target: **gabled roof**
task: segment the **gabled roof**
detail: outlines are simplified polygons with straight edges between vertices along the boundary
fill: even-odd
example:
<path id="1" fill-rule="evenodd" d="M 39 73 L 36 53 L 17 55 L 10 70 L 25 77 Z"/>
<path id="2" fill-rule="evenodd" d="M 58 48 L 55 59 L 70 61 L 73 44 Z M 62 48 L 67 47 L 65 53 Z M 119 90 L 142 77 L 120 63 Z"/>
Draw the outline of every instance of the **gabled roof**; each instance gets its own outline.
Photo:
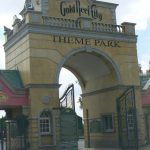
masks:
<path id="1" fill-rule="evenodd" d="M 28 105 L 28 94 L 27 90 L 23 87 L 23 85 L 20 74 L 18 70 L 0 70 L 0 97 L 1 95 L 0 102 L 0 109 L 5 109 L 11 107 L 25 106 Z"/>
<path id="2" fill-rule="evenodd" d="M 142 105 L 145 106 L 150 106 L 150 90 L 148 89 L 144 95 L 142 97 Z"/>
<path id="3" fill-rule="evenodd" d="M 15 89 L 23 89 L 24 88 L 22 80 L 20 74 L 18 70 L 0 70 L 0 77 L 2 77 L 9 85 L 10 86 Z"/>

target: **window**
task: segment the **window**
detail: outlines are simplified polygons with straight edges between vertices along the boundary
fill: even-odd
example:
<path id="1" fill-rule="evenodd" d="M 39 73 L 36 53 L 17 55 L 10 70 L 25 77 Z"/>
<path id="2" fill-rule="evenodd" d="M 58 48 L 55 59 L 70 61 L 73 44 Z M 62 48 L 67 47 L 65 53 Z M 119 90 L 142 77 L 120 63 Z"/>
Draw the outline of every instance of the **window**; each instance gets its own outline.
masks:
<path id="1" fill-rule="evenodd" d="M 50 111 L 43 111 L 40 116 L 39 124 L 40 128 L 40 134 L 44 135 L 49 134 L 53 133 L 52 132 L 51 127 L 52 129 L 51 115 Z"/>
<path id="2" fill-rule="evenodd" d="M 107 115 L 102 115 L 102 117 L 104 128 L 104 132 L 113 132 L 114 130 L 114 118 L 113 114 L 105 114 Z"/>

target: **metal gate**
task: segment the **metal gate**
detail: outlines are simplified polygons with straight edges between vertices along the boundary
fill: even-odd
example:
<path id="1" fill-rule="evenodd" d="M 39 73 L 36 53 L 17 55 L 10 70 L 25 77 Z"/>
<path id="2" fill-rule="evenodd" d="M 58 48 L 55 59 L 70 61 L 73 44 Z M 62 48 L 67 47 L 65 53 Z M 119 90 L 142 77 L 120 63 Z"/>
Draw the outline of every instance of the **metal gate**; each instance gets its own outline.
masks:
<path id="1" fill-rule="evenodd" d="M 28 145 L 27 140 L 27 133 L 28 125 L 28 121 L 26 117 L 27 116 L 21 115 L 20 115 L 14 120 L 6 120 L 2 121 L 1 119 L 0 126 L 0 150 L 27 150 Z"/>
<path id="2" fill-rule="evenodd" d="M 75 112 L 71 109 L 67 108 L 63 108 L 61 109 L 60 122 L 60 137 L 61 141 L 60 150 L 78 150 L 78 135 L 77 116 Z"/>
<path id="3" fill-rule="evenodd" d="M 6 150 L 6 131 L 5 118 L 1 118 L 0 121 L 0 150 Z"/>
<path id="4" fill-rule="evenodd" d="M 25 140 L 26 138 L 24 134 L 20 133 L 18 125 L 16 120 L 8 120 L 10 121 L 6 121 L 6 125 L 7 129 L 5 130 L 7 131 L 6 136 L 6 150 L 26 150 L 26 140 Z"/>
<path id="5" fill-rule="evenodd" d="M 74 85 L 72 84 L 69 86 L 68 87 L 60 99 L 60 107 L 63 108 L 70 108 L 75 111 L 75 107 L 74 96 Z"/>
<path id="6" fill-rule="evenodd" d="M 137 150 L 138 148 L 138 137 L 137 124 L 136 111 L 135 100 L 135 96 L 134 87 L 129 87 L 117 100 L 117 106 L 118 120 L 118 124 L 119 140 L 120 148 L 125 149 L 132 148 Z"/>
<path id="7" fill-rule="evenodd" d="M 60 150 L 78 150 L 78 129 L 77 116 L 75 112 L 74 94 L 74 86 L 72 83 L 66 90 L 63 95 L 60 99 L 60 132 Z"/>

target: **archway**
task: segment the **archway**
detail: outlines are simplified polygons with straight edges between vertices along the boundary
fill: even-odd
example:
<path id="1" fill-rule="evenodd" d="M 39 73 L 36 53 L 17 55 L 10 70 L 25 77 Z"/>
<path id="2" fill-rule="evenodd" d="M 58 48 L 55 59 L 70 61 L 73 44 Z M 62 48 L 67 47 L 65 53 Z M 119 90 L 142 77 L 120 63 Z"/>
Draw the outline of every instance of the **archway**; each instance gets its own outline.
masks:
<path id="1" fill-rule="evenodd" d="M 134 117 L 136 121 L 136 115 L 138 122 L 134 121 L 133 124 L 138 124 L 138 131 L 136 127 L 133 128 L 138 133 L 140 138 L 136 137 L 139 141 L 135 143 L 140 145 L 145 145 L 144 119 L 138 114 L 143 114 L 141 103 L 141 92 L 138 73 L 137 50 L 136 41 L 137 43 L 137 37 L 135 33 L 135 23 L 124 22 L 120 25 L 116 25 L 116 10 L 117 4 L 102 2 L 94 0 L 71 0 L 61 1 L 45 0 L 40 3 L 31 0 L 29 4 L 26 2 L 23 10 L 21 11 L 22 19 L 14 18 L 13 29 L 5 28 L 5 42 L 4 47 L 6 54 L 6 72 L 2 71 L 2 75 L 4 79 L 8 78 L 6 85 L 10 83 L 10 90 L 6 90 L 7 97 L 2 91 L 5 101 L 3 105 L 7 102 L 13 103 L 20 108 L 18 112 L 26 112 L 29 118 L 30 125 L 28 135 L 30 148 L 39 150 L 40 148 L 58 149 L 61 144 L 60 137 L 60 123 L 61 115 L 67 120 L 64 124 L 69 120 L 66 116 L 68 113 L 65 108 L 62 115 L 60 114 L 59 87 L 60 87 L 59 80 L 60 70 L 64 67 L 68 69 L 75 74 L 78 79 L 82 89 L 82 93 L 84 116 L 85 125 L 84 123 L 85 146 L 94 148 L 103 147 L 124 147 L 118 139 L 118 128 L 117 116 L 116 99 L 129 87 L 134 85 L 134 91 L 136 104 L 131 110 L 129 107 L 129 115 L 132 119 L 131 111 L 135 110 Z M 45 132 L 44 135 L 43 144 L 40 144 L 40 140 L 39 135 L 44 134 L 40 132 L 39 123 L 39 112 L 50 109 L 52 112 L 53 132 L 47 133 L 53 138 L 53 142 Z M 120 121 L 126 124 L 125 129 L 122 125 L 120 136 L 128 129 L 128 118 L 126 114 L 126 123 L 121 117 Z M 124 142 L 134 143 L 132 136 L 128 137 L 127 131 Z M 126 95 L 130 103 L 131 96 L 125 94 L 123 103 L 117 103 L 126 107 Z M 50 131 L 49 124 L 41 122 L 41 126 L 45 126 L 43 130 Z M 75 115 L 74 111 L 69 111 L 72 113 L 70 117 L 73 121 Z M 13 118 L 18 114 L 14 111 Z M 71 129 L 66 133 L 73 133 Z M 127 112 L 121 111 L 124 115 Z M 131 145 L 124 145 L 129 148 Z M 45 143 L 46 139 L 50 141 Z"/>
<path id="2" fill-rule="evenodd" d="M 118 138 L 116 132 L 114 132 L 115 128 L 116 128 L 115 124 L 116 120 L 116 99 L 118 95 L 117 92 L 117 86 L 121 83 L 121 79 L 119 70 L 117 66 L 110 56 L 109 56 L 101 50 L 96 49 L 88 47 L 79 49 L 73 50 L 67 55 L 64 58 L 59 65 L 57 72 L 57 78 L 61 68 L 64 67 L 71 71 L 78 79 L 82 89 L 83 109 L 84 126 L 85 146 L 88 147 L 101 147 L 105 146 L 108 141 L 112 144 L 109 146 L 115 146 L 118 144 L 117 141 Z M 109 139 L 107 133 L 111 135 Z M 94 138 L 97 138 L 96 142 L 95 142 Z M 104 126 L 102 130 L 102 126 Z M 103 137 L 102 135 L 103 132 Z"/>
<path id="3" fill-rule="evenodd" d="M 110 73 L 106 71 L 113 70 L 114 74 L 116 77 L 117 83 L 120 84 L 122 83 L 121 75 L 119 69 L 119 68 L 112 58 L 106 53 L 103 50 L 95 48 L 88 46 L 86 46 L 84 47 L 72 49 L 69 53 L 65 55 L 58 65 L 56 69 L 56 73 L 55 80 L 57 84 L 59 81 L 59 75 L 62 67 L 64 67 L 66 68 L 75 74 L 81 83 L 80 83 L 84 88 L 85 84 L 84 82 L 88 79 L 86 79 L 84 73 L 86 68 L 87 69 L 90 71 L 88 72 L 87 71 L 86 69 L 86 73 L 89 73 L 93 70 L 89 70 L 88 68 L 90 67 L 87 68 L 83 66 L 84 65 L 86 65 L 88 60 L 91 59 L 92 60 L 90 61 L 95 60 L 95 62 L 89 64 L 94 65 L 94 67 L 90 66 L 91 68 L 95 68 L 96 65 L 100 65 L 102 67 L 98 67 L 103 69 L 105 68 L 106 70 L 105 69 L 106 72 L 102 74 L 101 75 L 107 74 Z M 83 63 L 83 61 L 87 57 L 86 62 Z M 80 65 L 81 63 L 84 64 L 81 67 Z M 93 75 L 97 72 L 93 72 L 92 75 Z M 77 68 L 77 66 L 80 66 L 80 68 Z M 100 70 L 98 70 L 100 75 Z M 94 56 L 92 57 L 90 58 L 90 56 Z M 107 66 L 109 66 L 109 69 L 108 68 Z M 84 80 L 83 78 L 85 78 L 85 81 Z M 82 75 L 81 73 L 82 70 Z M 74 66 L 75 64 L 76 66 Z"/>

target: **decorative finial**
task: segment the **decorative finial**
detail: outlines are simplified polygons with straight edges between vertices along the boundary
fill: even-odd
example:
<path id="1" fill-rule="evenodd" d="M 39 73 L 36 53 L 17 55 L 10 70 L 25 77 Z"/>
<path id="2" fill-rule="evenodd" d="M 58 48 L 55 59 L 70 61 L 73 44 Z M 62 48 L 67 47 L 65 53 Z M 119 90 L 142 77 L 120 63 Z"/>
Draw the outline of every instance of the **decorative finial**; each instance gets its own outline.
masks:
<path id="1" fill-rule="evenodd" d="M 36 0 L 36 4 L 39 5 L 40 5 L 40 1 L 38 0 Z"/>
<path id="2" fill-rule="evenodd" d="M 19 23 L 20 21 L 20 20 L 15 14 L 13 17 L 13 26 Z"/>
<path id="3" fill-rule="evenodd" d="M 5 26 L 4 25 L 4 30 L 7 34 L 8 33 L 12 30 L 11 29 Z"/>
<path id="4" fill-rule="evenodd" d="M 25 8 L 28 10 L 33 10 L 33 5 L 31 0 L 26 0 L 25 3 Z"/>

